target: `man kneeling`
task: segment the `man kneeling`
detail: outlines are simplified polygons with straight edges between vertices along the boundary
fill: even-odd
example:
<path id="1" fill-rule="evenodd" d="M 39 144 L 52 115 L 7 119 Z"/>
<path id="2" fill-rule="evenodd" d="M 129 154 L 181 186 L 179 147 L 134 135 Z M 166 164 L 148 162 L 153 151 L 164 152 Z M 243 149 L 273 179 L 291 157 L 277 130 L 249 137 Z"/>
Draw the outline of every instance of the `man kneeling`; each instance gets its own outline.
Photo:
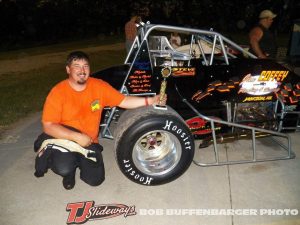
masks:
<path id="1" fill-rule="evenodd" d="M 127 109 L 139 107 L 151 104 L 160 104 L 159 95 L 152 97 L 145 97 L 125 96 L 116 90 L 107 83 L 99 79 L 90 77 L 90 68 L 88 55 L 80 51 L 69 53 L 66 64 L 67 79 L 60 82 L 54 86 L 48 95 L 43 109 L 42 122 L 44 133 L 39 136 L 35 143 L 34 149 L 39 152 L 36 158 L 36 170 L 35 175 L 39 177 L 44 175 L 48 168 L 63 177 L 63 186 L 67 189 L 72 189 L 75 184 L 75 176 L 76 168 L 79 167 L 80 171 L 80 178 L 89 185 L 96 186 L 101 184 L 105 178 L 104 166 L 101 152 L 103 147 L 98 143 L 99 125 L 101 118 L 102 109 L 107 106 L 112 107 L 118 106 Z M 162 103 L 165 104 L 166 98 Z"/>

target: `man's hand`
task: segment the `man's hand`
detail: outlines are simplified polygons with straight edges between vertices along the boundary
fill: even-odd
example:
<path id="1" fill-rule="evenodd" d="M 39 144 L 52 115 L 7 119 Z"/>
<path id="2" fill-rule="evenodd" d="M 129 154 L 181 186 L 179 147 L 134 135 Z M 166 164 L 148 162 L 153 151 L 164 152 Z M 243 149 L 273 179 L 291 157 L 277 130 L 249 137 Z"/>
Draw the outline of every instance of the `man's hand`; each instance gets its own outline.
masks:
<path id="1" fill-rule="evenodd" d="M 81 146 L 84 147 L 89 146 L 93 142 L 92 138 L 87 135 L 86 134 L 71 130 L 71 129 L 65 127 L 60 124 L 49 122 L 43 122 L 43 129 L 45 133 L 55 138 L 60 139 L 65 139 L 76 142 L 77 143 Z"/>
<path id="2" fill-rule="evenodd" d="M 152 97 L 152 105 L 159 105 L 163 106 L 166 105 L 167 100 L 167 96 L 165 93 L 161 99 L 161 96 L 159 95 L 155 95 L 157 96 Z"/>
<path id="3" fill-rule="evenodd" d="M 80 145 L 80 146 L 85 147 L 86 147 L 92 144 L 93 141 L 92 138 L 87 135 L 83 133 L 79 133 L 77 132 L 72 136 L 74 136 L 73 141 L 74 141 Z"/>

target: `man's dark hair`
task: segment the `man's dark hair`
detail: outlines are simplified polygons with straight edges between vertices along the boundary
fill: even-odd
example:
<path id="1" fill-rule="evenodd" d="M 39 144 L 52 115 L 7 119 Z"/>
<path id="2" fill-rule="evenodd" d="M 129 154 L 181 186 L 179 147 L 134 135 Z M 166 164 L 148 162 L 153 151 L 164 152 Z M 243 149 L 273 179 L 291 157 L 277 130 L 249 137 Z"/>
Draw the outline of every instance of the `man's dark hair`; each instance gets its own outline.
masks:
<path id="1" fill-rule="evenodd" d="M 88 63 L 89 61 L 89 56 L 85 53 L 81 51 L 73 51 L 75 52 L 71 52 L 68 56 L 66 61 L 66 65 L 70 65 L 74 60 L 82 60 L 82 59 L 87 61 Z"/>

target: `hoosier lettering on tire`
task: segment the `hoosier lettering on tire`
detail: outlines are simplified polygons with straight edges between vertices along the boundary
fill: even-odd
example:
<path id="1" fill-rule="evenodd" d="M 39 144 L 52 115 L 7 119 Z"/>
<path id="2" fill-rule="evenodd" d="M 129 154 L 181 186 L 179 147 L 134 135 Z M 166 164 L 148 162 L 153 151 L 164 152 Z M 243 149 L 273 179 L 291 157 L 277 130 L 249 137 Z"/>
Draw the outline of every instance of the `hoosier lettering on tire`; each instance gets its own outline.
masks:
<path id="1" fill-rule="evenodd" d="M 194 155 L 194 141 L 189 129 L 183 120 L 174 110 L 169 107 L 165 110 L 155 108 L 151 106 L 124 111 L 118 123 L 118 127 L 115 134 L 116 140 L 115 151 L 116 149 L 116 159 L 120 169 L 125 176 L 134 182 L 144 185 L 157 185 L 167 183 L 176 179 L 186 171 L 192 162 Z"/>

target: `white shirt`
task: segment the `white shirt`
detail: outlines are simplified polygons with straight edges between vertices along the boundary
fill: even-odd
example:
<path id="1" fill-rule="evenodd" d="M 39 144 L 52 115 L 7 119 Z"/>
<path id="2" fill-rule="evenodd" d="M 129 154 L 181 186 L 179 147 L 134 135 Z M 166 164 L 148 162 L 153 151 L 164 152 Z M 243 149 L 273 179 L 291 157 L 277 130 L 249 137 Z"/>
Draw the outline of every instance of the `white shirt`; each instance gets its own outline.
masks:
<path id="1" fill-rule="evenodd" d="M 181 44 L 181 39 L 179 35 L 175 36 L 172 34 L 171 35 L 170 40 L 169 40 L 172 47 L 174 48 L 178 48 Z"/>

